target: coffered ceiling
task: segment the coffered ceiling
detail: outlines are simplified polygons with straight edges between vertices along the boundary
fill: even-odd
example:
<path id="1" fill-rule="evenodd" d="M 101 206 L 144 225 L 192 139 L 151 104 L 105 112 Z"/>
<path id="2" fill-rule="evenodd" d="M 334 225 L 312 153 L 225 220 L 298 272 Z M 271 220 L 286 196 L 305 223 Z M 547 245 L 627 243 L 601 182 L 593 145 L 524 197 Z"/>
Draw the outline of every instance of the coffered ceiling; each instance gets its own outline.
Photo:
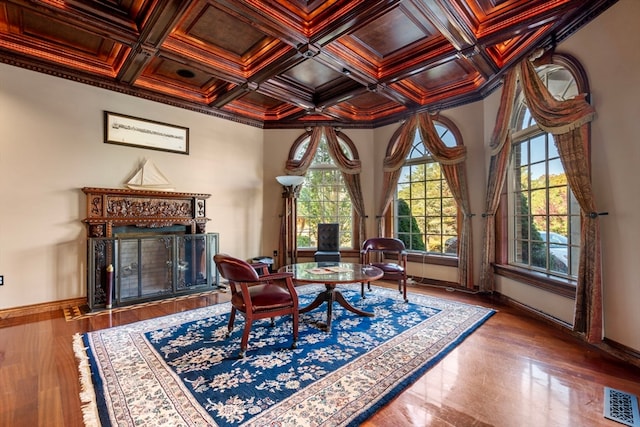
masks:
<path id="1" fill-rule="evenodd" d="M 392 123 L 418 111 L 435 111 L 482 99 L 500 85 L 502 73 L 537 47 L 549 47 L 564 39 L 613 4 L 616 0 L 209 0 L 8 0 L 0 2 L 0 61 L 52 75 L 264 128 L 304 127 L 316 123 L 369 128 Z"/>

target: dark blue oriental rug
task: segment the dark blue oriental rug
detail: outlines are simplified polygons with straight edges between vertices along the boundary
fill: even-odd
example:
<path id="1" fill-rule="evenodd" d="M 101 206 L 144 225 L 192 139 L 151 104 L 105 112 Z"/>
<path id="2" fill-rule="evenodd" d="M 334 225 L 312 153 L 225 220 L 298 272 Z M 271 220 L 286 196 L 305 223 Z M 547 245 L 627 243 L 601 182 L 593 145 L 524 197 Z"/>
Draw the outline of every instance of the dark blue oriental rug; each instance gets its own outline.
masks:
<path id="1" fill-rule="evenodd" d="M 286 317 L 277 319 L 273 328 L 268 320 L 254 322 L 246 358 L 237 359 L 243 320 L 239 318 L 231 338 L 225 339 L 230 304 L 226 303 L 76 336 L 74 344 L 80 364 L 84 418 L 86 425 L 156 426 L 166 425 L 177 426 L 357 426 L 423 374 L 490 317 L 495 311 L 485 308 L 412 293 L 407 304 L 396 290 L 376 287 L 362 300 L 359 294 L 359 285 L 340 287 L 346 299 L 359 309 L 375 312 L 375 317 L 360 317 L 335 304 L 331 331 L 326 333 L 314 324 L 324 321 L 325 305 L 301 316 L 298 349 L 291 350 L 291 320 Z M 309 303 L 325 286 L 307 285 L 298 288 L 301 307 Z"/>

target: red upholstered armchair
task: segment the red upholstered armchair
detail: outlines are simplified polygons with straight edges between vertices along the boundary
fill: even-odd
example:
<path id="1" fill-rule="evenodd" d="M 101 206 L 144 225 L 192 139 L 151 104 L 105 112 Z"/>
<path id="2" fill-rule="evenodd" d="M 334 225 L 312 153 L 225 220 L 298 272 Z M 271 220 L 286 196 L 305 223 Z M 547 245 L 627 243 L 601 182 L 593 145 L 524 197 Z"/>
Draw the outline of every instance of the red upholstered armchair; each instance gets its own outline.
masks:
<path id="1" fill-rule="evenodd" d="M 398 290 L 403 293 L 404 300 L 408 302 L 407 295 L 407 277 L 406 270 L 407 254 L 405 246 L 402 240 L 391 238 L 383 238 L 379 237 L 366 240 L 362 245 L 360 253 L 360 260 L 361 264 L 370 264 L 381 269 L 384 274 L 382 279 L 393 280 L 398 280 Z M 364 282 L 361 285 L 361 297 L 365 297 L 364 290 Z M 390 262 L 385 259 L 386 256 L 393 257 L 394 261 Z"/>
<path id="2" fill-rule="evenodd" d="M 271 318 L 273 323 L 273 318 L 277 316 L 291 315 L 293 319 L 293 342 L 291 348 L 296 348 L 298 336 L 298 296 L 293 284 L 292 273 L 285 273 L 263 274 L 259 276 L 255 269 L 250 264 L 243 260 L 231 257 L 225 254 L 218 254 L 214 256 L 214 261 L 221 276 L 228 281 L 231 293 L 231 303 L 232 307 L 229 320 L 227 337 L 233 329 L 236 314 L 238 310 L 245 318 L 245 324 L 240 347 L 240 358 L 244 357 L 247 349 L 252 322 L 257 319 Z"/>

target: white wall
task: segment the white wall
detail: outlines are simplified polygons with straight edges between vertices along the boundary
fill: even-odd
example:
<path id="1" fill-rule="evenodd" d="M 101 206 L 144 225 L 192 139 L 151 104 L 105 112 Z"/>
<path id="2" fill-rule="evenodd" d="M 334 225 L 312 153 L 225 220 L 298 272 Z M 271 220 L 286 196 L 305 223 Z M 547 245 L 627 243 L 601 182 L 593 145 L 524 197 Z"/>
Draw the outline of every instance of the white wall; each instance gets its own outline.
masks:
<path id="1" fill-rule="evenodd" d="M 5 285 L 0 287 L 0 309 L 79 297 L 86 295 L 86 230 L 81 220 L 87 216 L 83 187 L 121 188 L 143 159 L 151 158 L 179 191 L 213 194 L 207 203 L 207 215 L 211 220 L 207 226 L 208 232 L 219 232 L 221 249 L 242 256 L 254 256 L 260 250 L 262 230 L 263 154 L 262 130 L 209 116 L 184 110 L 9 66 L 0 63 L 0 274 L 4 275 Z M 184 126 L 190 128 L 190 155 L 183 155 L 103 143 L 103 110 Z"/>

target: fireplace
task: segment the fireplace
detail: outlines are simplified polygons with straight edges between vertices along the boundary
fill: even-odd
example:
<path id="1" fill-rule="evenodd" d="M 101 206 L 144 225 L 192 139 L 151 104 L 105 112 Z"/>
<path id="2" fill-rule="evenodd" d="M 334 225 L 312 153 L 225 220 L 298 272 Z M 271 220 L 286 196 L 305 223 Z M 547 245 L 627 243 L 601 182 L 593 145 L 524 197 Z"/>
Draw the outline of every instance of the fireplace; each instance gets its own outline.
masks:
<path id="1" fill-rule="evenodd" d="M 140 302 L 211 290 L 217 288 L 219 280 L 212 258 L 218 250 L 218 233 L 204 233 L 206 222 L 206 201 L 208 194 L 164 192 L 140 190 L 83 188 L 83 192 L 87 195 L 87 217 L 84 221 L 88 228 L 88 259 L 87 292 L 88 306 L 92 310 L 122 306 Z"/>

